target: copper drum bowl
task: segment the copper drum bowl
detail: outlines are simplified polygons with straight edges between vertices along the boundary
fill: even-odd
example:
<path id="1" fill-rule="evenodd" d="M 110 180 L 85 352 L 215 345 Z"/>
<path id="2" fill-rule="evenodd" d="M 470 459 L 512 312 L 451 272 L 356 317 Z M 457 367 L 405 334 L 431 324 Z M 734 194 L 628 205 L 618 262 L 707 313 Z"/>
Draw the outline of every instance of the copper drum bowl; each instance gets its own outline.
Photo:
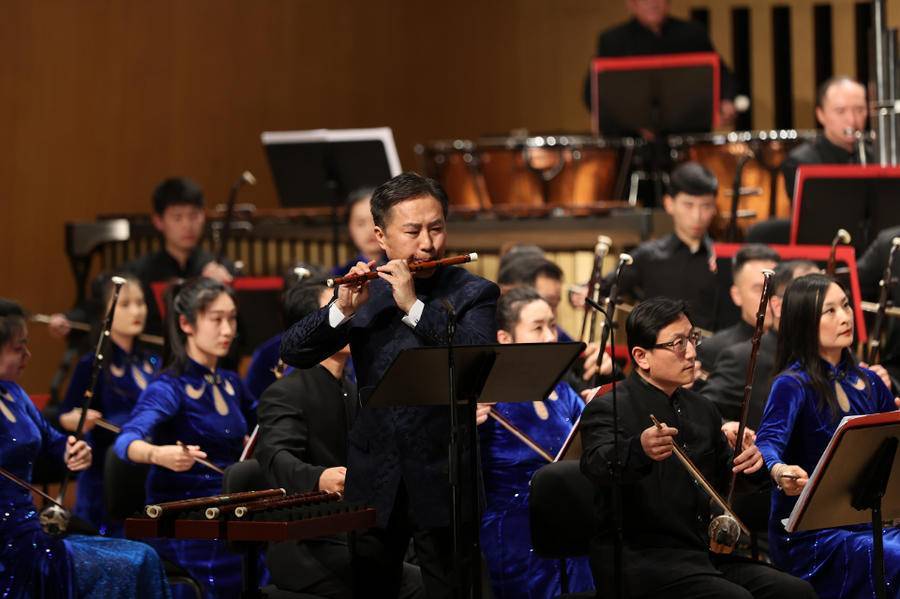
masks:
<path id="1" fill-rule="evenodd" d="M 476 145 L 471 140 L 456 139 L 452 140 L 442 140 L 416 145 L 415 150 L 423 173 L 440 182 L 447 194 L 451 208 L 456 212 L 475 212 L 491 209 L 491 202 L 480 167 L 480 159 Z"/>
<path id="2" fill-rule="evenodd" d="M 720 217 L 726 220 L 730 217 L 736 172 L 742 157 L 747 157 L 741 177 L 741 196 L 738 205 L 739 215 L 747 215 L 740 220 L 742 227 L 772 217 L 790 217 L 790 201 L 780 169 L 790 149 L 815 136 L 815 132 L 790 130 L 734 132 L 723 134 L 710 134 L 671 136 L 668 141 L 673 158 L 678 162 L 692 160 L 703 164 L 715 174 L 720 185 L 716 200 Z"/>
<path id="3" fill-rule="evenodd" d="M 564 207 L 585 207 L 613 197 L 618 171 L 621 143 L 586 136 L 559 135 L 527 137 L 492 137 L 480 139 L 478 143 L 482 173 L 494 208 L 530 209 Z"/>

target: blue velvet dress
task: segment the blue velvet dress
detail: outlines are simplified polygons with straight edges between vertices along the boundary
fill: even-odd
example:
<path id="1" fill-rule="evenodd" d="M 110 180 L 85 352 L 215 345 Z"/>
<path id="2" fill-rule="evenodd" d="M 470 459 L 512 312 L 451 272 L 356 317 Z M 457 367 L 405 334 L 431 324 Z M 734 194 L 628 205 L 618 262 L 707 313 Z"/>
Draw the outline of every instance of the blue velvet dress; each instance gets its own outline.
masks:
<path id="1" fill-rule="evenodd" d="M 139 350 L 129 354 L 114 343 L 110 343 L 110 356 L 99 378 L 91 407 L 101 412 L 105 420 L 121 427 L 128 419 L 139 395 L 159 371 L 160 359 L 157 355 Z M 97 526 L 101 534 L 111 536 L 122 536 L 122 524 L 108 521 L 103 500 L 103 478 L 105 458 L 108 449 L 114 442 L 116 434 L 97 426 L 84 436 L 93 449 L 93 459 L 91 467 L 79 475 L 74 513 Z M 84 356 L 78 363 L 74 371 L 61 408 L 61 414 L 82 406 L 84 402 L 83 395 L 89 384 L 93 366 L 93 353 Z"/>
<path id="2" fill-rule="evenodd" d="M 207 459 L 223 469 L 239 459 L 245 435 L 255 423 L 255 402 L 245 389 L 236 373 L 219 369 L 214 372 L 190 360 L 183 375 L 177 377 L 164 371 L 140 396 L 131 416 L 114 444 L 118 456 L 127 461 L 127 448 L 134 440 L 147 440 L 157 445 L 171 445 L 179 441 L 187 445 L 198 445 L 207 455 Z M 184 567 L 205 589 L 205 596 L 211 598 L 238 597 L 241 585 L 241 560 L 238 554 L 230 552 L 223 541 L 156 539 L 150 542 L 163 557 Z M 148 473 L 146 500 L 147 504 L 222 494 L 222 476 L 206 467 L 196 463 L 185 473 L 151 465 Z M 186 588 L 176 588 L 174 592 L 187 592 Z"/>
<path id="3" fill-rule="evenodd" d="M 481 524 L 481 542 L 496 599 L 525 597 L 532 598 L 555 597 L 560 594 L 560 560 L 539 558 L 534 554 L 531 543 L 528 502 L 530 481 L 533 475 L 546 461 L 491 418 L 479 426 L 483 475 L 487 501 Z M 497 404 L 493 408 L 552 455 L 558 452 L 584 407 L 583 401 L 567 383 L 559 383 L 549 399 L 539 402 Z M 565 560 L 570 592 L 593 591 L 594 583 L 587 558 Z"/>
<path id="4" fill-rule="evenodd" d="M 156 553 L 146 544 L 118 539 L 72 535 L 62 538 L 48 536 L 41 529 L 31 493 L 0 476 L 0 597 L 12 599 L 37 598 L 88 598 L 106 599 L 136 597 L 156 598 L 169 596 L 169 589 L 161 563 Z M 8 381 L 0 381 L 0 465 L 24 480 L 30 480 L 35 459 L 42 453 L 59 460 L 63 459 L 66 437 L 51 427 L 38 411 L 22 388 Z"/>
<path id="5" fill-rule="evenodd" d="M 811 475 L 843 416 L 892 411 L 896 409 L 892 396 L 879 377 L 869 370 L 863 370 L 869 381 L 870 392 L 866 393 L 865 382 L 848 370 L 846 363 L 828 367 L 830 377 L 841 385 L 849 400 L 850 410 L 834 418 L 828 407 L 819 407 L 818 397 L 809 384 L 809 376 L 796 363 L 774 380 L 757 437 L 757 444 L 769 469 L 778 463 L 799 466 Z M 871 554 L 872 550 L 871 525 L 865 525 L 791 533 L 785 531 L 780 521 L 789 517 L 797 499 L 773 489 L 769 529 L 771 555 L 776 565 L 794 575 L 809 581 L 822 599 L 855 598 L 875 598 L 872 586 Z M 884 530 L 885 572 L 889 587 L 888 596 L 896 597 L 900 576 L 900 530 L 891 527 Z"/>

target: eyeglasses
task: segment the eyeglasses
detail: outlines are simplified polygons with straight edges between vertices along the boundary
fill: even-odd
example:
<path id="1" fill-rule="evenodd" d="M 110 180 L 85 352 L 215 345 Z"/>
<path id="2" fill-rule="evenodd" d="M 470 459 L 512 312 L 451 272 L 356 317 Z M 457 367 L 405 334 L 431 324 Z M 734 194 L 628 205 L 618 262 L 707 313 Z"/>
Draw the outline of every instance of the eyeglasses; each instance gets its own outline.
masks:
<path id="1" fill-rule="evenodd" d="M 672 351 L 676 354 L 681 357 L 685 355 L 688 343 L 691 343 L 696 350 L 702 343 L 702 338 L 699 331 L 693 330 L 686 336 L 679 336 L 670 341 L 653 345 L 650 349 L 667 349 Z"/>

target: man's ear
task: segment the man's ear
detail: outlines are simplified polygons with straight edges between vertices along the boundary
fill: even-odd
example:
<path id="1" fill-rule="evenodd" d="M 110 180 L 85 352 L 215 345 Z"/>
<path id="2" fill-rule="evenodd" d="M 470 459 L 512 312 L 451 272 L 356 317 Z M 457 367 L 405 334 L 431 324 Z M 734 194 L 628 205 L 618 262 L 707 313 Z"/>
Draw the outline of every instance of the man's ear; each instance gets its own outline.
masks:
<path id="1" fill-rule="evenodd" d="M 649 352 L 643 348 L 639 347 L 635 347 L 632 351 L 632 357 L 635 363 L 640 369 L 645 370 L 650 370 Z"/>
<path id="2" fill-rule="evenodd" d="M 163 232 L 163 222 L 161 217 L 159 214 L 153 213 L 151 218 L 153 226 L 161 233 Z"/>
<path id="3" fill-rule="evenodd" d="M 507 331 L 501 329 L 497 331 L 497 339 L 498 343 L 505 344 L 510 344 L 514 342 L 512 335 Z"/>
<path id="4" fill-rule="evenodd" d="M 737 307 L 741 307 L 742 301 L 738 289 L 737 285 L 732 285 L 729 290 L 730 296 L 732 301 Z"/>
<path id="5" fill-rule="evenodd" d="M 820 107 L 816 107 L 815 112 L 815 113 L 817 120 L 820 125 L 824 126 L 825 117 L 824 114 L 824 110 Z"/>
<path id="6" fill-rule="evenodd" d="M 671 195 L 666 193 L 663 198 L 664 208 L 667 214 L 672 215 L 674 210 L 674 199 Z"/>
<path id="7" fill-rule="evenodd" d="M 184 315 L 179 315 L 179 326 L 181 330 L 186 335 L 193 335 L 195 332 L 195 328 L 188 320 Z"/>
<path id="8" fill-rule="evenodd" d="M 381 249 L 386 252 L 385 237 L 385 233 L 383 228 L 376 225 L 374 229 L 375 236 L 378 242 Z"/>

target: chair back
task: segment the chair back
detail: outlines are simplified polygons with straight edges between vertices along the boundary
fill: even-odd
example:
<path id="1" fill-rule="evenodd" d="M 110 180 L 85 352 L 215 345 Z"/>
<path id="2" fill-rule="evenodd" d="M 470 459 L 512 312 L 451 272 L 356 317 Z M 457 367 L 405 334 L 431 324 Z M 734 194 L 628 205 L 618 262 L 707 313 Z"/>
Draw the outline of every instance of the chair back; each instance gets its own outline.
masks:
<path id="1" fill-rule="evenodd" d="M 120 521 L 141 512 L 145 505 L 146 494 L 145 485 L 149 466 L 145 465 L 129 463 L 119 458 L 111 445 L 106 452 L 104 466 L 104 502 L 109 519 Z"/>
<path id="2" fill-rule="evenodd" d="M 543 558 L 559 559 L 587 555 L 590 549 L 590 542 L 597 528 L 594 503 L 594 486 L 581 472 L 578 461 L 561 461 L 543 466 L 533 476 L 530 484 L 529 511 L 532 545 L 536 553 Z"/>

